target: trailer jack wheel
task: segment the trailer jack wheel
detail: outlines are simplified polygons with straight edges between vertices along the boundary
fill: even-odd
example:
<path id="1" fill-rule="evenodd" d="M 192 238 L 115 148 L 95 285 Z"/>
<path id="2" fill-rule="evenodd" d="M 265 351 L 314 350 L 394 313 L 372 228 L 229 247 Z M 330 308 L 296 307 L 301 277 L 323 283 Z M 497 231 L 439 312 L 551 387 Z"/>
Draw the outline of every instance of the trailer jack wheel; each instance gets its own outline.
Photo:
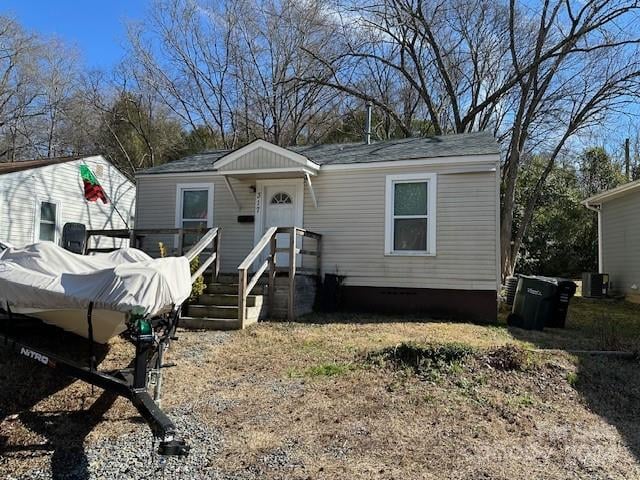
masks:
<path id="1" fill-rule="evenodd" d="M 187 456 L 190 450 L 190 446 L 186 445 L 185 440 L 173 439 L 168 441 L 161 441 L 158 448 L 158 454 L 165 456 Z"/>

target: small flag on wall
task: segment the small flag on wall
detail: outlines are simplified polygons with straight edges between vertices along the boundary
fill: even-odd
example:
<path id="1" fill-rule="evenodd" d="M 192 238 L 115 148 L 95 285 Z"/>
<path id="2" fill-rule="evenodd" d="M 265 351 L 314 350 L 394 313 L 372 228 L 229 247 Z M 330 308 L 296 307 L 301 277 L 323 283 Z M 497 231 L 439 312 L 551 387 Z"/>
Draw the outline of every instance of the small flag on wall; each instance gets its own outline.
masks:
<path id="1" fill-rule="evenodd" d="M 80 165 L 80 173 L 83 181 L 84 189 L 84 195 L 87 200 L 93 202 L 99 199 L 106 205 L 108 202 L 105 192 L 95 176 L 87 165 Z"/>

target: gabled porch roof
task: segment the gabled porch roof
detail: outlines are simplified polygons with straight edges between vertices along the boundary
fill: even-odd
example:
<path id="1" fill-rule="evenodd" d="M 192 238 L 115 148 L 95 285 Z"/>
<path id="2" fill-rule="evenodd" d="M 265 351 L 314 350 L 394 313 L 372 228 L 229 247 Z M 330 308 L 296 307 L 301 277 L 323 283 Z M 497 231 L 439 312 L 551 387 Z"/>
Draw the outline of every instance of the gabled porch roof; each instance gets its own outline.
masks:
<path id="1" fill-rule="evenodd" d="M 311 161 L 305 156 L 263 140 L 255 140 L 247 145 L 231 152 L 218 159 L 213 165 L 216 170 L 226 176 L 237 177 L 259 176 L 263 178 L 268 177 L 289 178 L 294 177 L 304 177 L 308 175 L 316 175 L 321 166 Z"/>

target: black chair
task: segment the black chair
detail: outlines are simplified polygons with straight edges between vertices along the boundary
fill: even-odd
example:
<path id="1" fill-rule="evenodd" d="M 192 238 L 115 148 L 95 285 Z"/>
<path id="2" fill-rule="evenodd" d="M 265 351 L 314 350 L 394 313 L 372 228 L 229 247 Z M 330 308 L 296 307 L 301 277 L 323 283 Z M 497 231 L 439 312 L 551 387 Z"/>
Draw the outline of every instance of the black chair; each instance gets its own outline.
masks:
<path id="1" fill-rule="evenodd" d="M 65 249 L 74 253 L 80 254 L 84 253 L 86 228 L 84 224 L 78 223 L 70 223 L 65 224 L 63 228 L 61 246 Z"/>

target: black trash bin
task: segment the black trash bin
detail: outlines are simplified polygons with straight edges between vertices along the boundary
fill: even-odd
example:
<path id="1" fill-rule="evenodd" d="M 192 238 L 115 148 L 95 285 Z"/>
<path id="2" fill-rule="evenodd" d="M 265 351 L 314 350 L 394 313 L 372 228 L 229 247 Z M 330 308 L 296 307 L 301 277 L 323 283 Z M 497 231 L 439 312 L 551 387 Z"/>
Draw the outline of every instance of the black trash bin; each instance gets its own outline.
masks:
<path id="1" fill-rule="evenodd" d="M 512 311 L 507 320 L 509 325 L 532 330 L 542 330 L 545 326 L 555 328 L 564 328 L 569 304 L 576 290 L 576 284 L 568 279 L 537 276 L 521 276 L 519 282 Z"/>
<path id="2" fill-rule="evenodd" d="M 324 312 L 334 312 L 338 310 L 340 305 L 340 287 L 342 280 L 340 276 L 335 274 L 325 274 L 322 286 L 322 303 L 321 307 Z"/>
<path id="3" fill-rule="evenodd" d="M 543 330 L 547 318 L 552 317 L 557 287 L 554 282 L 550 282 L 544 277 L 527 276 L 521 275 L 519 280 L 511 313 L 507 319 L 508 325 L 522 328 L 530 330 Z"/>
<path id="4" fill-rule="evenodd" d="M 570 280 L 562 278 L 556 278 L 557 291 L 556 292 L 553 311 L 553 315 L 546 321 L 545 326 L 553 328 L 564 328 L 565 326 L 568 309 L 571 298 L 574 296 L 577 289 L 577 284 Z"/>

